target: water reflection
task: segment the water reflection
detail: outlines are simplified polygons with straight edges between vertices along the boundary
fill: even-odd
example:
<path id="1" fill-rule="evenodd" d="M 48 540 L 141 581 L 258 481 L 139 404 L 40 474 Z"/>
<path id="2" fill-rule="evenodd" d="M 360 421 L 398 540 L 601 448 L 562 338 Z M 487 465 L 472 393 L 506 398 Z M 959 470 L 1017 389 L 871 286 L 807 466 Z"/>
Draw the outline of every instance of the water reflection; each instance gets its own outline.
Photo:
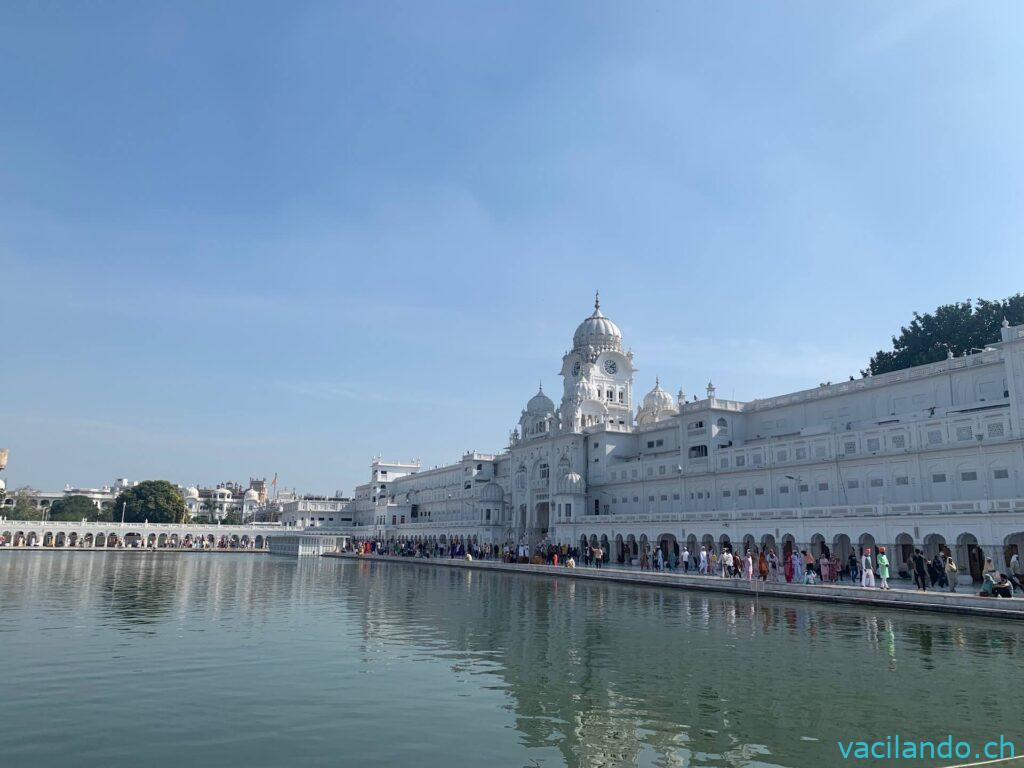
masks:
<path id="1" fill-rule="evenodd" d="M 0 553 L 0 637 L 9 673 L 0 677 L 0 750 L 20 764 L 61 765 L 69 759 L 44 728 L 58 710 L 80 765 L 137 765 L 144 742 L 147 765 L 177 765 L 190 759 L 232 765 L 302 764 L 339 749 L 349 763 L 442 761 L 449 765 L 836 765 L 836 741 L 898 732 L 910 739 L 954 732 L 962 739 L 1017 733 L 998 701 L 1011 671 L 1016 671 L 1024 628 L 996 621 L 825 606 L 380 562 L 298 561 L 262 556 L 111 553 Z M 137 745 L 104 739 L 107 721 L 94 713 L 120 709 L 133 720 Z M 172 707 L 189 742 L 166 730 L 166 713 L 150 700 Z M 75 649 L 75 664 L 55 665 L 70 646 Z"/>

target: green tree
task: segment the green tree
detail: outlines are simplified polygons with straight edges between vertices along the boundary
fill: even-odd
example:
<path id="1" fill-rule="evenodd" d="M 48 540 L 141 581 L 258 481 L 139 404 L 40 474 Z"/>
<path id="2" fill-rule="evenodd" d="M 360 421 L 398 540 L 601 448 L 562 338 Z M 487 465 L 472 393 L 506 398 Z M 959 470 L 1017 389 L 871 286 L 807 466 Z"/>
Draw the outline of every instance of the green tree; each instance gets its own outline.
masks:
<path id="1" fill-rule="evenodd" d="M 42 511 L 32 503 L 38 492 L 34 489 L 28 486 L 24 486 L 15 490 L 14 495 L 14 504 L 7 516 L 11 519 L 20 520 L 38 520 L 42 518 Z"/>
<path id="2" fill-rule="evenodd" d="M 951 352 L 958 357 L 972 349 L 980 349 L 999 340 L 1001 323 L 1005 317 L 1013 325 L 1024 323 L 1024 294 L 1016 294 L 1004 300 L 968 299 L 962 302 L 939 306 L 933 313 L 914 313 L 912 323 L 902 328 L 899 335 L 892 338 L 892 351 L 879 350 L 870 360 L 868 369 L 861 373 L 875 375 L 942 360 Z"/>
<path id="3" fill-rule="evenodd" d="M 99 509 L 91 499 L 82 495 L 73 495 L 53 501 L 48 517 L 53 520 L 70 521 L 78 521 L 82 520 L 93 521 L 109 521 L 111 516 L 109 511 Z"/>
<path id="4" fill-rule="evenodd" d="M 237 525 L 242 523 L 241 514 L 236 510 L 230 510 L 225 513 L 223 520 L 222 518 L 222 523 L 228 525 Z"/>
<path id="5" fill-rule="evenodd" d="M 116 499 L 112 513 L 113 520 L 120 520 L 123 508 L 125 522 L 176 523 L 184 522 L 187 518 L 183 497 L 175 486 L 164 480 L 143 481 L 132 488 L 122 491 Z"/>

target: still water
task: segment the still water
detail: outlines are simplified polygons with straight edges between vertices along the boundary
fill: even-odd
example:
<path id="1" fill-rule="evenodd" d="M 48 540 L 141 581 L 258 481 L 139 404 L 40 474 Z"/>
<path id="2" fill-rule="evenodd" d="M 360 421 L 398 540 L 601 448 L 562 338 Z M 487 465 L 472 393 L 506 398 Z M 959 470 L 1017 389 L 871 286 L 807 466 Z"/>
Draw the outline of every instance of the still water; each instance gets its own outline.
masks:
<path id="1" fill-rule="evenodd" d="M 1019 740 L 1022 626 L 994 621 L 771 601 L 399 564 L 236 555 L 43 552 L 0 552 L 0 764 L 7 766 L 271 766 L 288 765 L 607 766 L 617 765 L 782 766 L 840 765 L 836 740 L 876 738 L 897 732 L 906 737 L 988 740 L 1002 733 Z"/>

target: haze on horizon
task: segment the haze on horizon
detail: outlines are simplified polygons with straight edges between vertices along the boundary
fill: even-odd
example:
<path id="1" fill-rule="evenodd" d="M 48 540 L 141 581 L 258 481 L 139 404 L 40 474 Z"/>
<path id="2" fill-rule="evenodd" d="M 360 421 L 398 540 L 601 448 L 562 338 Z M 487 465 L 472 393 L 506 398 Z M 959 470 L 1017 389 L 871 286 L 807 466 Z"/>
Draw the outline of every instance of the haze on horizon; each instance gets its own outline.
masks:
<path id="1" fill-rule="evenodd" d="M 915 311 L 970 297 L 1001 298 L 1022 289 L 1024 9 L 1011 2 L 616 4 L 320 3 L 16 3 L 1 7 L 0 246 L 4 369 L 0 386 L 0 445 L 11 449 L 7 486 L 101 485 L 119 477 L 210 484 L 262 475 L 306 492 L 348 491 L 365 480 L 372 455 L 442 464 L 470 449 L 499 451 L 540 379 L 557 399 L 559 360 L 599 288 L 603 307 L 636 355 L 638 396 L 654 384 L 698 394 L 712 378 L 721 396 L 742 399 L 780 394 L 855 375 Z"/>

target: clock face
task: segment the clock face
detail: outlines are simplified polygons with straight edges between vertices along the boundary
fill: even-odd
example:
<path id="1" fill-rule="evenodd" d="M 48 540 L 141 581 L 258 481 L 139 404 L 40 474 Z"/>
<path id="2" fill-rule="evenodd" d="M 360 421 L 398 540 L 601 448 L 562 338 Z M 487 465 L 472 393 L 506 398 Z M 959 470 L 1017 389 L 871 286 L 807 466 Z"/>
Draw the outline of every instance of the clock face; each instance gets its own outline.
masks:
<path id="1" fill-rule="evenodd" d="M 577 360 L 574 364 L 572 368 L 572 375 L 577 378 L 581 369 L 581 363 Z"/>
<path id="2" fill-rule="evenodd" d="M 611 359 L 607 359 L 604 363 L 604 369 L 608 374 L 613 375 L 617 372 L 618 368 L 616 361 Z"/>

